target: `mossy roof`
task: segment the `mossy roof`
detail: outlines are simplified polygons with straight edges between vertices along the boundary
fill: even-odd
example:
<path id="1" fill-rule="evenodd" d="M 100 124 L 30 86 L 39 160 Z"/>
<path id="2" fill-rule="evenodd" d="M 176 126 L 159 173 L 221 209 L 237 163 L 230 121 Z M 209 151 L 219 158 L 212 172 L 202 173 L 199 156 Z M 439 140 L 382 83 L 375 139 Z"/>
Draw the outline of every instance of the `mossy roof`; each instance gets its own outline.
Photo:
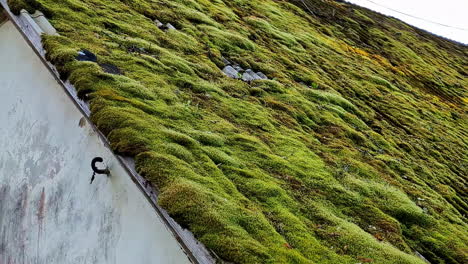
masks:
<path id="1" fill-rule="evenodd" d="M 178 222 L 192 231 L 198 239 L 223 260 L 235 263 L 425 263 L 415 254 L 416 250 L 432 263 L 468 263 L 467 186 L 468 145 L 467 102 L 468 48 L 409 26 L 395 19 L 340 2 L 316 0 L 305 0 L 313 14 L 298 1 L 269 0 L 8 0 L 13 11 L 38 9 L 45 13 L 61 35 L 43 37 L 48 58 L 77 89 L 80 97 L 90 101 L 93 121 L 108 138 L 117 154 L 136 157 L 136 169 L 160 190 L 160 203 Z M 221 73 L 223 57 L 246 68 L 264 72 L 270 79 L 249 83 L 229 78 Z M 84 48 L 97 54 L 99 62 L 119 66 L 123 75 L 106 74 L 96 63 L 76 61 L 76 53 Z M 178 30 L 163 31 L 153 23 L 154 19 L 173 24 Z"/>

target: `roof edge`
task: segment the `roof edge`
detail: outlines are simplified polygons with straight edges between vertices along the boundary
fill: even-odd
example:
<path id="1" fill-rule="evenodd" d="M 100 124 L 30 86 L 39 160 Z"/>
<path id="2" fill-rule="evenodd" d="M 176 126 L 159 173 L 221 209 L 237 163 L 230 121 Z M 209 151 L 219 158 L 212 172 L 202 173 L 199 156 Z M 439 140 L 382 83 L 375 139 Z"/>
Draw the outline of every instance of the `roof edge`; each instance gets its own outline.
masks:
<path id="1" fill-rule="evenodd" d="M 10 20 L 21 34 L 28 44 L 33 50 L 47 69 L 48 69 L 73 103 L 87 120 L 94 132 L 96 132 L 106 146 L 113 154 L 120 164 L 127 172 L 129 176 L 146 198 L 164 222 L 166 226 L 172 233 L 191 261 L 198 264 L 212 264 L 217 263 L 215 259 L 207 248 L 200 242 L 195 237 L 192 232 L 181 227 L 173 218 L 169 216 L 168 212 L 158 205 L 158 190 L 152 186 L 140 175 L 136 172 L 134 159 L 130 157 L 124 157 L 116 154 L 111 148 L 108 140 L 98 129 L 90 119 L 91 111 L 88 103 L 78 98 L 75 87 L 68 81 L 62 81 L 58 71 L 55 66 L 45 59 L 46 52 L 42 45 L 40 33 L 34 30 L 36 25 L 32 25 L 32 20 L 28 20 L 25 16 L 15 16 L 10 10 L 6 0 L 0 0 L 0 26 L 7 21 Z"/>

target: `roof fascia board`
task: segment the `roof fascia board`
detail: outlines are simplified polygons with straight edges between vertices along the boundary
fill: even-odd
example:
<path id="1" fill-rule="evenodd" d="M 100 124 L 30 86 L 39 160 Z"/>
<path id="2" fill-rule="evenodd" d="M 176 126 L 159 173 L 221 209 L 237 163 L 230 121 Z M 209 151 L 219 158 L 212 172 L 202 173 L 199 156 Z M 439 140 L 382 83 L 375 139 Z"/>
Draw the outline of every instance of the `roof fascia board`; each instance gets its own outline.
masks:
<path id="1" fill-rule="evenodd" d="M 111 151 L 134 182 L 150 203 L 183 248 L 193 263 L 202 264 L 214 264 L 216 261 L 205 246 L 201 242 L 197 241 L 193 234 L 188 230 L 184 229 L 173 219 L 169 215 L 166 210 L 158 205 L 158 191 L 153 187 L 148 185 L 146 180 L 136 172 L 134 160 L 128 157 L 123 157 L 114 153 L 111 148 L 108 140 L 97 128 L 90 119 L 91 112 L 88 104 L 78 98 L 75 87 L 68 81 L 62 81 L 58 72 L 54 65 L 53 65 L 45 59 L 45 51 L 42 45 L 40 33 L 35 30 L 26 16 L 16 16 L 12 14 L 7 4 L 7 0 L 0 0 L 0 12 L 6 16 L 6 20 L 10 20 L 18 30 L 26 41 L 59 84 L 64 90 L 67 95 L 86 119 L 93 129 L 99 136 L 107 148 Z M 2 6 L 5 10 L 1 11 Z"/>
<path id="2" fill-rule="evenodd" d="M 24 19 L 26 23 L 31 26 L 31 27 L 39 36 L 44 33 L 44 32 L 37 23 L 36 23 L 28 12 L 29 11 L 27 11 L 23 9 L 20 13 L 20 15 L 22 18 L 23 21 Z"/>

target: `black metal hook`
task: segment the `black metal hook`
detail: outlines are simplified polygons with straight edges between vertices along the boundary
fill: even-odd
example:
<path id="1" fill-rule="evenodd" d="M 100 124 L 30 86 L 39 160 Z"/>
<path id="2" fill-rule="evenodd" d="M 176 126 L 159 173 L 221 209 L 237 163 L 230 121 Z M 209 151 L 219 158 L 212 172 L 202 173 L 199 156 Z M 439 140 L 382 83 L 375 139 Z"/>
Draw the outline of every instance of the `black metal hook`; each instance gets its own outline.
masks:
<path id="1" fill-rule="evenodd" d="M 106 174 L 106 175 L 110 174 L 110 170 L 109 172 L 108 168 L 101 170 L 103 169 L 99 169 L 96 167 L 96 163 L 102 163 L 104 161 L 103 158 L 99 157 L 96 157 L 92 160 L 91 165 L 91 166 L 93 170 L 96 174 Z"/>
<path id="2" fill-rule="evenodd" d="M 100 174 L 109 175 L 110 173 L 109 169 L 106 167 L 105 169 L 101 169 L 97 168 L 96 163 L 101 163 L 104 161 L 103 158 L 99 157 L 95 157 L 91 162 L 91 167 L 93 171 L 93 173 L 90 184 L 91 183 L 94 181 L 95 177 L 96 174 Z"/>

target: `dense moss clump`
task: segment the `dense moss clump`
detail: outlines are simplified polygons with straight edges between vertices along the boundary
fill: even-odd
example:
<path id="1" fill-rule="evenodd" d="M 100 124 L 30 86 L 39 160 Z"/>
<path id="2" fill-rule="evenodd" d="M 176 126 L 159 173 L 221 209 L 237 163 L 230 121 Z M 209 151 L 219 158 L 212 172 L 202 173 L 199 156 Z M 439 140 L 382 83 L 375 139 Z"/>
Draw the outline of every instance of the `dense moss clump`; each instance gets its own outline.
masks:
<path id="1" fill-rule="evenodd" d="M 116 153 L 135 157 L 138 171 L 160 190 L 160 203 L 178 222 L 192 231 L 197 238 L 224 260 L 236 263 L 425 263 L 416 255 L 421 254 L 432 263 L 468 263 L 468 229 L 467 164 L 468 160 L 467 85 L 468 48 L 413 28 L 399 21 L 347 4 L 331 1 L 306 1 L 313 15 L 298 1 L 264 0 L 61 0 L 9 0 L 14 11 L 39 8 L 48 15 L 61 36 L 43 36 L 48 59 L 75 85 L 80 96 L 90 101 L 93 121 L 109 139 Z M 250 69 L 263 72 L 271 79 L 249 83 L 227 78 L 221 73 L 224 58 Z M 98 54 L 98 62 L 118 65 L 123 75 L 106 74 L 96 63 L 75 61 L 76 52 L 83 48 Z M 153 23 L 154 19 L 173 24 L 178 30 L 161 30 Z"/>

